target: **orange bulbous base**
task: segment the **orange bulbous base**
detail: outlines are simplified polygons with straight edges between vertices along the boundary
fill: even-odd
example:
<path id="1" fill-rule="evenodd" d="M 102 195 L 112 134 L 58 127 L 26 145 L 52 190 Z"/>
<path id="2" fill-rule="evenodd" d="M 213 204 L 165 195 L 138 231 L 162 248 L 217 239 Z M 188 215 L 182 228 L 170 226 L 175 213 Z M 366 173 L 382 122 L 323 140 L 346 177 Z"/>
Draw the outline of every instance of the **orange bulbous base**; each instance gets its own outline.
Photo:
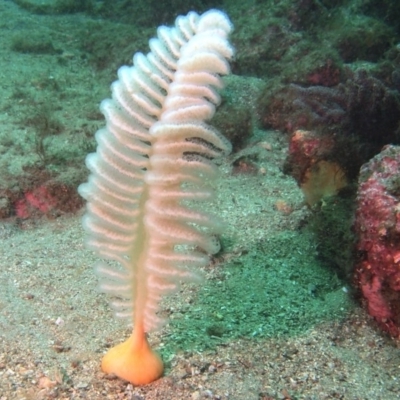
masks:
<path id="1" fill-rule="evenodd" d="M 144 385 L 152 382 L 161 377 L 163 373 L 163 364 L 161 359 L 150 347 L 144 334 L 138 337 L 133 334 L 128 340 L 110 349 L 103 358 L 101 366 L 103 372 L 110 374 L 114 374 L 120 378 L 130 382 L 135 385 Z"/>

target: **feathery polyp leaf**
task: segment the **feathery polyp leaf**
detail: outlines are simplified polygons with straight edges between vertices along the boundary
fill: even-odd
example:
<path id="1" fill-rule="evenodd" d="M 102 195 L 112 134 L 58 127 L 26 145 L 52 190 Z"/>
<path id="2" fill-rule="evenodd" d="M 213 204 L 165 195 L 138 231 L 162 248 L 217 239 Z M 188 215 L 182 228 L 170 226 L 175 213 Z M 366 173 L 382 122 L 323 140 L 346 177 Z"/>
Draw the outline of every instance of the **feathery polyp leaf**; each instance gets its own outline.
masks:
<path id="1" fill-rule="evenodd" d="M 83 224 L 88 236 L 87 245 L 101 258 L 112 261 L 103 262 L 96 268 L 101 280 L 100 288 L 112 297 L 111 303 L 117 316 L 133 316 L 135 326 L 147 331 L 158 327 L 163 321 L 157 314 L 161 296 L 179 288 L 179 280 L 197 280 L 200 275 L 196 269 L 206 265 L 209 255 L 219 251 L 219 243 L 215 235 L 221 232 L 223 223 L 211 213 L 204 211 L 198 206 L 213 197 L 211 183 L 219 171 L 211 159 L 230 153 L 230 142 L 206 123 L 213 115 L 221 99 L 217 92 L 223 85 L 220 75 L 229 73 L 229 60 L 234 52 L 227 39 L 232 26 L 224 13 L 213 10 L 200 16 L 193 12 L 184 17 L 178 17 L 174 27 L 159 27 L 156 38 L 150 40 L 150 54 L 138 53 L 133 57 L 134 65 L 121 67 L 118 73 L 119 78 L 112 86 L 112 99 L 102 101 L 101 108 L 107 122 L 106 127 L 96 132 L 97 152 L 87 156 L 87 165 L 91 172 L 88 182 L 80 186 L 79 192 L 89 202 Z"/>

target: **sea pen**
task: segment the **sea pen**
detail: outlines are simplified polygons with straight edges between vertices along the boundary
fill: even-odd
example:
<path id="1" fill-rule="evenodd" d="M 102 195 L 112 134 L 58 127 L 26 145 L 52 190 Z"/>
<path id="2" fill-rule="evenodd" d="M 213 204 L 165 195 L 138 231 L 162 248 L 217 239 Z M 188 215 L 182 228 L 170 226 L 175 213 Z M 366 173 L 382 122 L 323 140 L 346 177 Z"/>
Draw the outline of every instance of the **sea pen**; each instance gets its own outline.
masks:
<path id="1" fill-rule="evenodd" d="M 174 27 L 159 27 L 156 38 L 149 41 L 151 52 L 146 55 L 135 53 L 132 67 L 122 66 L 117 73 L 119 78 L 112 86 L 112 99 L 102 101 L 101 109 L 107 121 L 106 127 L 96 132 L 97 152 L 87 156 L 86 164 L 91 172 L 88 181 L 79 187 L 79 192 L 87 201 L 87 210 L 82 222 L 87 234 L 87 244 L 103 261 L 95 267 L 101 279 L 100 288 L 110 295 L 112 307 L 118 317 L 126 317 L 133 321 L 133 332 L 128 340 L 110 349 L 101 362 L 103 371 L 114 374 L 137 385 L 146 384 L 160 377 L 163 372 L 162 360 L 150 348 L 145 333 L 157 328 L 163 323 L 157 312 L 161 297 L 176 290 L 180 281 L 198 279 L 196 269 L 208 263 L 209 255 L 219 251 L 219 243 L 215 236 L 221 232 L 222 224 L 216 216 L 203 210 L 198 204 L 213 198 L 212 183 L 219 171 L 211 159 L 230 153 L 230 143 L 216 130 L 206 123 L 213 115 L 220 100 L 217 90 L 222 87 L 221 75 L 229 74 L 229 61 L 234 52 L 227 39 L 232 27 L 226 15 L 218 10 L 211 10 L 200 16 L 194 12 L 177 18 Z"/>

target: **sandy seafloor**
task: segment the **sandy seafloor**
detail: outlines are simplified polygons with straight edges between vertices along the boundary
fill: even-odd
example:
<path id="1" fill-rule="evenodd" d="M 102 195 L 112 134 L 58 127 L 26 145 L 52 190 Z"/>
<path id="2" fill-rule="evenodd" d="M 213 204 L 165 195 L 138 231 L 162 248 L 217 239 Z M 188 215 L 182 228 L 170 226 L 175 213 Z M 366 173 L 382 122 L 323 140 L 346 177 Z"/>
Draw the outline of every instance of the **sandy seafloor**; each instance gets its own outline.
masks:
<path id="1" fill-rule="evenodd" d="M 286 152 L 286 142 L 278 132 L 259 132 L 265 145 L 257 159 L 258 173 L 253 175 L 232 175 L 229 160 L 222 164 L 218 199 L 212 208 L 228 222 L 223 236 L 224 250 L 205 271 L 206 280 L 201 286 L 187 285 L 161 304 L 160 312 L 170 319 L 163 329 L 149 336 L 150 343 L 160 351 L 166 364 L 165 377 L 147 386 L 138 388 L 102 373 L 99 368 L 101 357 L 109 347 L 126 339 L 130 329 L 112 317 L 106 298 L 96 290 L 97 282 L 92 270 L 95 257 L 84 248 L 80 220 L 83 210 L 77 215 L 65 215 L 50 219 L 19 221 L 9 219 L 0 222 L 0 400 L 61 399 L 193 399 L 227 399 L 234 400 L 301 399 L 392 400 L 400 398 L 400 350 L 396 342 L 377 331 L 373 322 L 353 299 L 351 289 L 318 261 L 315 238 L 299 227 L 304 226 L 310 214 L 294 181 L 280 172 Z M 83 103 L 95 109 L 109 88 L 96 85 L 96 73 L 78 57 L 71 28 L 83 16 L 63 17 L 32 16 L 20 10 L 12 2 L 2 1 L 0 6 L 1 166 L 12 177 L 31 156 L 29 137 L 33 133 L 22 125 L 28 106 L 14 91 L 29 91 L 31 96 L 46 96 L 46 90 L 39 84 L 44 78 L 60 80 L 68 88 L 57 110 L 65 128 L 59 139 L 69 145 L 71 134 L 86 124 Z M 55 42 L 61 42 L 67 63 L 57 61 L 55 57 L 23 54 L 10 51 L 10 42 L 16 31 L 50 30 Z"/>

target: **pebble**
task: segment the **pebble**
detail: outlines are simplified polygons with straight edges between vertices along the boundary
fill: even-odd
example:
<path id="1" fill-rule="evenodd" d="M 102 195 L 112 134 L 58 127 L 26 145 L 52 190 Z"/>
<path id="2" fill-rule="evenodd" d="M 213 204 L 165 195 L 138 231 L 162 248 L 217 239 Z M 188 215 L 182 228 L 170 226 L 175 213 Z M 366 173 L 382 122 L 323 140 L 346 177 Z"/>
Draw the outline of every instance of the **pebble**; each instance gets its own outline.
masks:
<path id="1" fill-rule="evenodd" d="M 201 397 L 201 395 L 199 391 L 196 391 L 192 393 L 191 398 L 193 400 L 199 400 Z"/>

